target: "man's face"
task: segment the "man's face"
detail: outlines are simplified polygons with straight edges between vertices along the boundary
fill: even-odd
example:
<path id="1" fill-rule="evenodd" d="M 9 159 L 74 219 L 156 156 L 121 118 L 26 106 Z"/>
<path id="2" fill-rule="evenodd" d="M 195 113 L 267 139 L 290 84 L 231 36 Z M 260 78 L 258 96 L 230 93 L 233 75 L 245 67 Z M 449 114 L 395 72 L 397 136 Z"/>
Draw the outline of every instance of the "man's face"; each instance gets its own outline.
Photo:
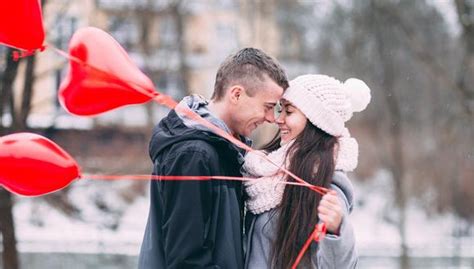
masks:
<path id="1" fill-rule="evenodd" d="M 281 97 L 283 93 L 283 88 L 281 87 L 268 77 L 266 77 L 264 82 L 261 84 L 260 88 L 256 89 L 254 96 L 250 96 L 244 91 L 238 101 L 234 115 L 232 117 L 232 129 L 239 134 L 247 137 L 260 125 L 265 122 L 273 123 L 275 121 L 274 114 L 274 108 Z"/>

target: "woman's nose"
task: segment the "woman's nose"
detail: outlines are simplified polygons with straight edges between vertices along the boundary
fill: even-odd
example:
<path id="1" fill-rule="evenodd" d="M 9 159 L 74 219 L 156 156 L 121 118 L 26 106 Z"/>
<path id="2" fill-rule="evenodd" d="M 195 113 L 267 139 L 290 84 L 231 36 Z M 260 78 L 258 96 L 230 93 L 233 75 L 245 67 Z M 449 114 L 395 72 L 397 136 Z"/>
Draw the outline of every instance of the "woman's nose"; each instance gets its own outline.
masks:
<path id="1" fill-rule="evenodd" d="M 277 124 L 284 124 L 284 113 L 282 113 L 279 115 L 278 116 L 275 121 Z"/>

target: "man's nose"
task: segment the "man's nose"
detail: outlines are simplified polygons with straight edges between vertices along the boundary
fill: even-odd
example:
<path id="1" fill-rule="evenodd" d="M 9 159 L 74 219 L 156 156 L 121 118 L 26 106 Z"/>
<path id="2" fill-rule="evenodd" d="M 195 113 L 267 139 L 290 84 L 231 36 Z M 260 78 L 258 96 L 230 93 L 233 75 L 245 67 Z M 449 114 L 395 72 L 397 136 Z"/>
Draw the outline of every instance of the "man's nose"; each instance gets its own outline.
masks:
<path id="1" fill-rule="evenodd" d="M 266 112 L 265 116 L 265 120 L 270 123 L 274 123 L 275 121 L 275 117 L 273 111 L 269 111 L 267 112 Z"/>

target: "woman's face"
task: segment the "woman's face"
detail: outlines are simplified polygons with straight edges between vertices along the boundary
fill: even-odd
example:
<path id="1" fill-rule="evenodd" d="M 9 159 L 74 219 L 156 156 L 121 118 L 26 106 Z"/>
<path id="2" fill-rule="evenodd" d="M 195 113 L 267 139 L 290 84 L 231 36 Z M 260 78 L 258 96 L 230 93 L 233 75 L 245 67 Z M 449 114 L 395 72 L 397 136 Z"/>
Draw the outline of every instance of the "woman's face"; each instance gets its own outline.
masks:
<path id="1" fill-rule="evenodd" d="M 307 120 L 304 114 L 298 109 L 292 105 L 289 101 L 284 99 L 280 100 L 281 106 L 279 109 L 280 114 L 276 120 L 276 122 L 280 128 L 281 138 L 281 143 L 286 143 L 294 139 L 302 132 L 306 125 Z"/>

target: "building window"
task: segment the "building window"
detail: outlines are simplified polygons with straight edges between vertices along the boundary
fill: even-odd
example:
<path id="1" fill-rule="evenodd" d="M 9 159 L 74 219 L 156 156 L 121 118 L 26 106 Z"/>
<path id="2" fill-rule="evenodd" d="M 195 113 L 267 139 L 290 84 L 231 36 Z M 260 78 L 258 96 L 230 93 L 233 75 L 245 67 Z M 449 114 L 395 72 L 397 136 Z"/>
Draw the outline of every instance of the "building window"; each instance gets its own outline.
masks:
<path id="1" fill-rule="evenodd" d="M 96 4 L 98 8 L 113 9 L 118 10 L 116 9 L 130 8 L 144 6 L 142 5 L 146 4 L 146 0 L 96 0 Z"/>
<path id="2" fill-rule="evenodd" d="M 163 48 L 169 48 L 176 47 L 177 45 L 178 39 L 177 28 L 175 23 L 172 17 L 171 16 L 167 16 L 162 18 L 159 22 L 159 29 L 160 47 Z"/>
<path id="3" fill-rule="evenodd" d="M 238 46 L 237 31 L 234 25 L 225 24 L 217 23 L 215 29 L 216 40 L 220 41 L 215 45 L 215 49 L 216 53 L 219 57 L 225 58 L 225 56 L 236 50 Z"/>
<path id="4" fill-rule="evenodd" d="M 136 24 L 129 18 L 128 19 L 121 17 L 117 17 L 111 16 L 108 22 L 108 29 L 111 35 L 127 50 L 132 49 L 134 45 L 138 43 L 139 37 L 139 32 Z"/>
<path id="5" fill-rule="evenodd" d="M 78 18 L 67 15 L 58 15 L 55 19 L 55 23 L 51 29 L 51 38 L 53 41 L 55 46 L 59 49 L 66 51 L 68 50 L 69 43 L 72 36 L 77 29 L 78 25 Z M 55 70 L 54 75 L 55 89 L 58 93 L 60 84 L 68 67 L 68 66 L 63 67 L 63 68 Z M 55 102 L 55 106 L 56 110 L 60 113 L 65 113 L 65 110 L 61 107 L 57 98 L 56 98 Z"/>
<path id="6" fill-rule="evenodd" d="M 51 30 L 51 35 L 55 45 L 58 49 L 67 50 L 68 46 L 70 40 L 77 28 L 77 24 L 78 18 L 65 15 L 58 15 L 55 20 L 57 22 L 53 26 Z"/>

